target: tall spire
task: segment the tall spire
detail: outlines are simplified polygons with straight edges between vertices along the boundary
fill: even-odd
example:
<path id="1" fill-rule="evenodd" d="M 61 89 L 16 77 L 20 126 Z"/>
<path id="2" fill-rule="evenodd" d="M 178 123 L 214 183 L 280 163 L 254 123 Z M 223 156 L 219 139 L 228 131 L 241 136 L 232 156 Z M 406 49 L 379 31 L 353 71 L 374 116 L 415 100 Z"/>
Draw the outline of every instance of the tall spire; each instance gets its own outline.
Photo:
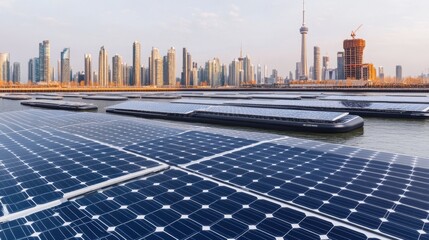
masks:
<path id="1" fill-rule="evenodd" d="M 303 0 L 303 26 L 305 26 L 305 0 Z"/>

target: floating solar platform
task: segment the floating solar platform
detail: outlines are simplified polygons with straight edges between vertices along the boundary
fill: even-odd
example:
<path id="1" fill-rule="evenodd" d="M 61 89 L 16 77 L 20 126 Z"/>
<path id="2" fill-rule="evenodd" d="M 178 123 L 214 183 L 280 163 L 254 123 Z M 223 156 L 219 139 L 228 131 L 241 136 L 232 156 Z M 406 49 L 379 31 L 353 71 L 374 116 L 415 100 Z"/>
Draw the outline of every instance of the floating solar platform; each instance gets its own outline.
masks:
<path id="1" fill-rule="evenodd" d="M 81 102 L 58 101 L 49 100 L 31 100 L 27 101 L 24 101 L 20 103 L 23 105 L 35 107 L 53 109 L 64 110 L 81 111 L 96 110 L 99 108 L 98 107 L 92 104 Z"/>
<path id="2" fill-rule="evenodd" d="M 323 98 L 320 99 L 322 100 L 337 101 L 349 101 L 368 102 L 372 102 L 393 103 L 405 103 L 424 104 L 429 104 L 429 97 L 421 97 L 419 96 L 415 97 L 407 96 L 409 97 L 401 96 L 396 96 L 398 97 L 392 96 L 327 96 Z"/>
<path id="3" fill-rule="evenodd" d="M 13 100 L 27 100 L 32 99 L 32 97 L 27 95 L 5 95 L 1 96 L 2 99 Z"/>
<path id="4" fill-rule="evenodd" d="M 107 95 L 87 95 L 89 96 L 85 96 L 81 97 L 84 99 L 93 100 L 97 100 L 114 101 L 124 101 L 128 100 L 128 98 L 123 96 Z"/>
<path id="5" fill-rule="evenodd" d="M 248 108 L 229 106 L 215 106 L 188 104 L 181 104 L 146 102 L 127 102 L 106 108 L 106 111 L 110 113 L 124 114 L 149 118 L 159 118 L 171 120 L 197 122 L 233 125 L 253 127 L 267 129 L 288 130 L 321 132 L 348 132 L 363 127 L 363 119 L 357 116 L 348 115 L 348 113 L 328 112 L 321 112 L 297 110 L 272 109 L 256 108 Z"/>
<path id="6" fill-rule="evenodd" d="M 274 239 L 426 239 L 429 235 L 429 190 L 429 159 L 380 152 L 270 134 L 187 126 L 104 114 L 45 110 L 30 110 L 0 114 L 0 145 L 0 239 Z"/>
<path id="7" fill-rule="evenodd" d="M 83 94 L 64 94 L 63 97 L 66 98 L 81 98 L 88 95 Z"/>
<path id="8" fill-rule="evenodd" d="M 324 101 L 316 100 L 294 101 L 283 100 L 263 101 L 262 100 L 258 101 L 254 100 L 250 101 L 242 101 L 239 100 L 224 102 L 224 105 L 268 108 L 285 109 L 317 110 L 320 111 L 340 111 L 361 116 L 391 117 L 404 118 L 429 118 L 429 104 L 418 104 L 396 103 L 367 102 L 347 101 Z M 196 105 L 199 102 L 197 101 L 188 102 Z"/>
<path id="9" fill-rule="evenodd" d="M 63 97 L 61 96 L 36 96 L 35 99 L 38 100 L 63 100 Z"/>
<path id="10" fill-rule="evenodd" d="M 183 94 L 180 96 L 190 98 L 203 98 L 222 99 L 252 99 L 252 97 L 251 96 L 232 94 L 213 94 L 207 95 L 201 94 Z"/>
<path id="11" fill-rule="evenodd" d="M 125 114 L 128 113 L 132 115 L 141 116 L 154 116 L 152 117 L 161 116 L 167 117 L 170 116 L 185 116 L 195 111 L 196 110 L 205 108 L 207 107 L 202 105 L 184 104 L 174 104 L 158 102 L 133 101 L 132 101 L 130 101 L 115 105 L 107 108 L 106 111 L 113 113 L 121 113 Z"/>
<path id="12" fill-rule="evenodd" d="M 256 95 L 251 95 L 252 99 L 276 99 L 280 100 L 284 99 L 289 100 L 301 100 L 302 96 L 298 95 L 289 95 L 271 94 L 260 94 Z"/>
<path id="13" fill-rule="evenodd" d="M 144 99 L 166 99 L 170 100 L 177 99 L 181 99 L 182 97 L 178 95 L 141 95 L 141 98 Z"/>

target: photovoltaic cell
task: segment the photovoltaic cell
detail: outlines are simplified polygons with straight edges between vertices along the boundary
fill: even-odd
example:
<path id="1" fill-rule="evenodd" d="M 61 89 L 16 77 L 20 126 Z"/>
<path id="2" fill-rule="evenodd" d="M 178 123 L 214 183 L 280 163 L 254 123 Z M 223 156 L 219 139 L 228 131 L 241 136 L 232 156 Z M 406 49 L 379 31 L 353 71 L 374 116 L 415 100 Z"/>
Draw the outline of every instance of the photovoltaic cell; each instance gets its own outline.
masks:
<path id="1" fill-rule="evenodd" d="M 395 103 L 412 103 L 429 104 L 429 97 L 412 97 L 410 96 L 406 97 L 402 96 L 398 97 L 394 96 L 327 96 L 323 98 L 320 99 L 323 100 L 346 101 L 351 101 L 372 102 L 376 102 Z"/>
<path id="2" fill-rule="evenodd" d="M 429 104 L 405 103 L 406 102 L 394 103 L 373 102 L 365 101 L 360 102 L 356 101 L 332 101 L 310 100 L 303 100 L 299 101 L 289 100 L 246 100 L 224 101 L 209 100 L 187 99 L 183 99 L 172 102 L 174 103 L 187 104 L 221 105 L 241 106 L 254 107 L 283 108 L 291 108 L 314 109 L 335 109 L 344 111 L 351 110 L 358 110 L 362 109 L 378 111 L 397 111 L 420 112 L 429 112 Z"/>
<path id="3" fill-rule="evenodd" d="M 134 121 L 123 121 L 119 120 L 104 123 L 90 124 L 67 126 L 61 129 L 64 131 L 95 140 L 121 147 L 124 147 L 136 143 L 140 143 L 174 135 L 184 132 L 184 130 L 169 127 L 165 127 L 160 125 L 144 124 Z"/>
<path id="4" fill-rule="evenodd" d="M 54 130 L 54 134 L 44 131 L 36 132 L 26 131 L 22 132 L 0 135 L 2 146 L 0 151 L 2 155 L 0 168 L 2 183 L 0 187 L 0 200 L 3 206 L 3 216 L 7 213 L 14 213 L 54 201 L 62 198 L 65 194 L 116 178 L 154 167 L 160 164 L 104 145 Z"/>
<path id="5" fill-rule="evenodd" d="M 419 158 L 268 134 L 207 128 L 191 128 L 176 124 L 99 114 L 36 110 L 0 114 L 0 220 L 0 239 L 208 239 L 277 239 L 366 239 L 370 237 L 412 239 L 428 238 L 429 160 Z M 177 166 L 161 174 L 153 173 L 166 167 L 155 160 Z M 80 189 L 83 195 L 78 198 L 63 197 Z M 40 207 L 45 203 L 51 204 L 60 199 L 65 202 L 54 207 Z M 143 175 L 142 170 L 153 175 L 132 181 L 128 180 Z M 96 191 L 88 194 L 92 186 Z M 15 213 L 21 215 L 8 218 Z M 24 214 L 23 209 L 32 211 Z"/>
<path id="6" fill-rule="evenodd" d="M 195 160 L 225 152 L 251 144 L 256 143 L 255 141 L 239 138 L 229 137 L 216 134 L 194 131 L 190 131 L 179 135 L 163 138 L 156 140 L 137 144 L 126 147 L 125 150 L 131 151 L 139 154 L 148 157 L 167 163 L 175 165 L 185 164 Z"/>
<path id="7" fill-rule="evenodd" d="M 293 110 L 279 109 L 257 108 L 248 108 L 229 106 L 214 106 L 206 109 L 201 110 L 197 110 L 197 112 L 208 113 L 229 114 L 245 116 L 267 117 L 282 118 L 293 119 L 314 120 L 332 122 L 336 121 L 348 115 L 348 113 L 325 112 L 319 111 L 311 111 Z"/>
<path id="8" fill-rule="evenodd" d="M 429 187 L 427 183 L 429 170 L 398 164 L 380 161 L 375 158 L 371 160 L 358 157 L 348 157 L 333 151 L 329 153 L 302 148 L 282 146 L 270 143 L 266 143 L 222 156 L 194 164 L 190 164 L 187 168 L 215 178 L 269 196 L 325 214 L 357 224 L 361 226 L 397 237 L 402 238 L 407 234 L 412 239 L 418 239 L 424 229 L 428 217 L 429 205 L 425 203 L 429 196 L 427 191 Z M 402 225 L 401 231 L 396 230 Z"/>
<path id="9" fill-rule="evenodd" d="M 275 239 L 279 238 L 292 239 L 320 239 L 323 235 L 333 239 L 344 239 L 348 237 L 355 239 L 368 239 L 364 234 L 333 224 L 325 220 L 312 216 L 308 216 L 303 212 L 230 188 L 179 170 L 171 170 L 166 172 L 116 186 L 84 196 L 50 209 L 46 210 L 6 223 L 0 224 L 0 239 L 26 238 L 37 237 L 43 239 L 73 238 L 90 239 L 238 239 Z"/>
<path id="10" fill-rule="evenodd" d="M 130 102 L 126 102 L 116 105 L 112 106 L 106 109 L 108 109 L 134 111 L 149 112 L 153 113 L 176 114 L 188 114 L 196 110 L 206 108 L 206 106 L 201 105 L 179 104 L 172 105 L 168 103 L 154 102 L 132 101 L 128 101 Z"/>

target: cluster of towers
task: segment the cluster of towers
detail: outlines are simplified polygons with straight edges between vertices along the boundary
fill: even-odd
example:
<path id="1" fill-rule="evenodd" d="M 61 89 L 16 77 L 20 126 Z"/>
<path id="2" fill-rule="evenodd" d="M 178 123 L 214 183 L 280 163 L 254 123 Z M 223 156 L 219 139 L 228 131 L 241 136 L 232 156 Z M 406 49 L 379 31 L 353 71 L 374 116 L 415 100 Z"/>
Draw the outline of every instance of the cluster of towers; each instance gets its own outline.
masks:
<path id="1" fill-rule="evenodd" d="M 335 69 L 329 68 L 329 57 L 325 56 L 323 58 L 323 69 L 322 66 L 320 49 L 318 46 L 314 47 L 314 64 L 309 71 L 308 67 L 307 52 L 307 36 L 309 29 L 305 23 L 305 3 L 303 0 L 303 21 L 300 29 L 301 37 L 301 61 L 296 64 L 296 68 L 295 79 L 300 80 L 343 80 L 347 79 L 362 80 L 372 80 L 376 78 L 376 70 L 373 64 L 367 63 L 363 63 L 363 56 L 366 43 L 364 39 L 355 39 L 356 31 L 352 32 L 352 39 L 345 40 L 343 46 L 345 52 L 337 52 L 337 68 Z"/>
<path id="2" fill-rule="evenodd" d="M 0 83 L 19 83 L 21 80 L 21 69 L 20 64 L 21 63 L 15 62 L 11 65 L 10 61 L 10 57 L 9 53 L 0 53 Z"/>
<path id="3" fill-rule="evenodd" d="M 200 66 L 196 62 L 192 61 L 192 54 L 185 48 L 183 48 L 183 67 L 180 78 L 176 77 L 177 66 L 176 59 L 176 51 L 173 47 L 168 50 L 166 55 L 162 56 L 158 48 L 152 48 L 148 61 L 147 67 L 142 65 L 141 56 L 141 44 L 136 41 L 133 45 L 132 65 L 127 65 L 121 56 L 117 54 L 112 57 L 110 62 L 107 49 L 103 46 L 99 49 L 98 64 L 98 71 L 93 69 L 92 65 L 92 57 L 89 53 L 84 55 L 84 71 L 72 73 L 71 65 L 70 48 L 64 48 L 60 55 L 60 59 L 57 65 L 57 79 L 59 84 L 66 86 L 71 84 L 83 86 L 118 87 L 190 87 L 205 86 L 210 87 L 233 86 L 237 87 L 249 84 L 265 84 L 267 81 L 273 83 L 277 81 L 278 75 L 276 70 L 273 70 L 273 75 L 268 76 L 268 68 L 260 65 L 256 66 L 253 65 L 249 56 L 243 57 L 242 50 L 239 58 L 235 59 L 228 65 L 222 64 L 219 58 L 214 58 L 206 62 Z M 39 56 L 29 60 L 28 69 L 29 82 L 34 83 L 50 83 L 54 81 L 54 69 L 50 64 L 50 43 L 46 40 L 39 44 Z"/>

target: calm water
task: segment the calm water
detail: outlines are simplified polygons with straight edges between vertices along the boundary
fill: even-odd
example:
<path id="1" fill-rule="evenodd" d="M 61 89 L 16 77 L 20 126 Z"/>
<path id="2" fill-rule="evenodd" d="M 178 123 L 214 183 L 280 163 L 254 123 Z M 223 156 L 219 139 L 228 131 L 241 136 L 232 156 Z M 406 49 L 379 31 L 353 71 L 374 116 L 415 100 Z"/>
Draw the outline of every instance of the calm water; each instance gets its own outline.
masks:
<path id="1" fill-rule="evenodd" d="M 277 130 L 275 133 L 289 136 L 328 142 L 354 146 L 362 148 L 384 151 L 399 153 L 416 156 L 425 157 L 429 157 L 429 120 L 413 120 L 393 119 L 371 118 L 365 118 L 365 125 L 364 129 L 358 130 L 344 134 L 327 134 L 305 133 L 286 131 L 278 132 Z M 28 109 L 33 109 L 30 107 L 22 106 L 19 101 L 0 99 L 0 112 L 23 110 Z M 82 101 L 95 104 L 99 107 L 99 112 L 104 113 L 106 107 L 120 103 L 122 101 L 108 101 L 84 100 L 77 98 L 63 98 L 67 101 Z M 241 130 L 250 131 L 261 131 L 242 127 Z M 210 125 L 217 127 L 223 127 L 218 125 Z M 266 131 L 271 133 L 274 131 Z"/>

